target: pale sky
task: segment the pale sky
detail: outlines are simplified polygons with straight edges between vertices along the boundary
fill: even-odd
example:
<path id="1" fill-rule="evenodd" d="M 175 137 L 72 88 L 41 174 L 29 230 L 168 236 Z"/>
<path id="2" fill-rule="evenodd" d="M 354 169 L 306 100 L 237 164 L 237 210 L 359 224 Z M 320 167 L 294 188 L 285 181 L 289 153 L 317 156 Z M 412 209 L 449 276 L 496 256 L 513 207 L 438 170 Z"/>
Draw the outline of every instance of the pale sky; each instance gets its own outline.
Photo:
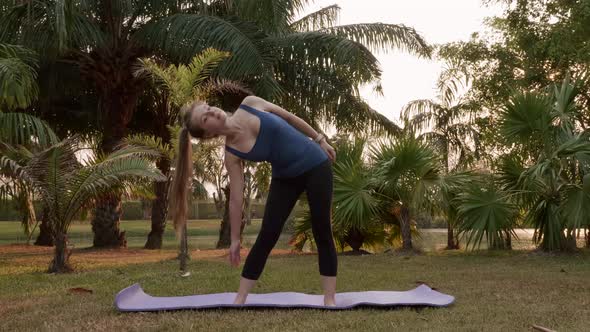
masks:
<path id="1" fill-rule="evenodd" d="M 498 4 L 492 7 L 483 6 L 480 0 L 413 0 L 409 1 L 389 0 L 318 0 L 308 7 L 310 13 L 331 5 L 336 4 L 341 7 L 339 25 L 344 25 L 356 23 L 376 23 L 401 24 L 414 28 L 430 44 L 439 44 L 461 40 L 468 40 L 472 33 L 484 30 L 483 21 L 485 17 L 501 15 L 502 9 Z M 393 121 L 397 121 L 401 110 L 408 102 L 417 99 L 429 99 L 436 96 L 436 81 L 442 68 L 442 63 L 434 60 L 421 59 L 398 50 L 394 50 L 387 53 L 375 54 L 380 61 L 382 72 L 383 98 L 377 95 L 369 88 L 362 89 L 362 95 L 372 107 Z"/>

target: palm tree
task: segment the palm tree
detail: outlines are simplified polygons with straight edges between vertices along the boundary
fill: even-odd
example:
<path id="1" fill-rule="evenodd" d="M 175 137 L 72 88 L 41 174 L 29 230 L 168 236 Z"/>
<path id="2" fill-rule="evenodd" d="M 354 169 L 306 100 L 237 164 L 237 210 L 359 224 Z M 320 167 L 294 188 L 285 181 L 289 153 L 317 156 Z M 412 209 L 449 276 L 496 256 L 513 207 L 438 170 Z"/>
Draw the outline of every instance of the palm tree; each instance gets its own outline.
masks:
<path id="1" fill-rule="evenodd" d="M 46 122 L 28 114 L 22 113 L 0 113 L 0 155 L 6 155 L 17 161 L 22 165 L 26 160 L 30 153 L 41 150 L 59 141 L 52 130 Z M 12 174 L 4 174 L 0 179 L 2 182 L 0 185 L 0 201 L 7 202 L 10 198 L 13 202 L 17 202 L 17 208 L 20 212 L 22 216 L 22 224 L 29 241 L 37 225 L 38 221 L 33 203 L 38 192 L 35 188 L 19 177 L 9 176 Z M 52 245 L 52 240 L 48 233 L 47 220 L 45 214 L 42 219 L 41 232 L 36 244 L 45 245 Z"/>
<path id="2" fill-rule="evenodd" d="M 462 228 L 472 230 L 482 229 L 480 225 L 487 224 L 488 230 L 507 230 L 505 217 L 512 218 L 514 204 L 524 211 L 523 221 L 535 228 L 534 240 L 542 250 L 570 250 L 575 248 L 575 233 L 577 229 L 590 226 L 587 218 L 590 204 L 588 166 L 590 159 L 590 144 L 587 133 L 579 131 L 580 111 L 576 104 L 579 82 L 574 83 L 567 77 L 561 84 L 557 84 L 545 91 L 517 92 L 499 114 L 499 124 L 505 146 L 513 148 L 500 160 L 498 168 L 498 185 L 487 192 L 480 190 L 467 191 L 463 198 L 463 210 L 469 215 L 468 222 L 472 224 Z M 490 202 L 486 204 L 477 203 L 482 201 Z"/>
<path id="3" fill-rule="evenodd" d="M 58 140 L 56 135 L 46 122 L 28 114 L 13 112 L 17 109 L 27 108 L 38 96 L 37 74 L 38 64 L 37 53 L 17 45 L 0 44 L 0 154 L 11 154 L 16 159 L 21 159 L 23 150 L 13 149 L 17 145 L 33 150 L 37 150 L 55 144 Z M 23 216 L 22 224 L 29 241 L 37 224 L 37 219 L 33 204 L 35 189 L 29 186 L 18 178 L 6 177 L 1 179 L 0 200 L 5 201 L 10 198 L 19 203 L 17 207 Z M 42 217 L 41 232 L 35 244 L 52 245 L 52 240 L 48 233 L 47 218 Z"/>
<path id="4" fill-rule="evenodd" d="M 324 119 L 333 122 L 340 129 L 352 129 L 360 132 L 372 128 L 396 133 L 399 129 L 385 117 L 373 110 L 359 97 L 358 88 L 360 84 L 375 84 L 375 90 L 380 91 L 379 79 L 381 75 L 377 60 L 371 52 L 400 48 L 421 56 L 430 56 L 432 50 L 414 29 L 400 25 L 378 23 L 337 26 L 336 22 L 340 8 L 336 5 L 325 8 L 298 19 L 299 14 L 305 10 L 306 1 L 276 0 L 236 0 L 232 1 L 215 1 L 204 12 L 221 17 L 236 17 L 232 24 L 236 30 L 249 33 L 252 43 L 240 44 L 238 52 L 229 49 L 235 56 L 219 70 L 224 76 L 243 81 L 254 81 L 253 92 L 277 102 L 313 124 Z M 204 26 L 191 15 L 180 13 L 155 22 L 145 33 L 152 35 L 148 47 L 160 47 L 165 54 L 184 62 L 202 47 L 199 42 L 205 32 Z M 263 61 L 247 64 L 255 75 L 246 80 L 230 75 L 228 71 L 246 59 L 246 54 L 251 57 L 256 56 Z"/>
<path id="5" fill-rule="evenodd" d="M 31 154 L 23 167 L 18 161 L 5 156 L 0 157 L 0 166 L 5 171 L 22 179 L 39 190 L 41 198 L 46 204 L 55 243 L 55 254 L 48 271 L 61 273 L 73 270 L 68 262 L 69 256 L 67 252 L 67 234 L 70 223 L 80 212 L 87 208 L 92 201 L 115 190 L 128 189 L 134 185 L 131 180 L 139 178 L 147 178 L 160 181 L 165 180 L 164 176 L 152 166 L 152 162 L 147 158 L 158 156 L 157 152 L 143 148 L 130 146 L 125 147 L 104 157 L 79 161 L 75 154 L 80 143 L 78 137 L 74 136 L 37 153 Z"/>
<path id="6" fill-rule="evenodd" d="M 393 198 L 385 194 L 380 185 L 383 181 L 383 177 L 379 173 L 375 163 L 371 163 L 366 154 L 367 138 L 356 137 L 351 142 L 347 136 L 336 137 L 336 146 L 338 158 L 334 165 L 333 230 L 336 243 L 343 252 L 348 247 L 352 248 L 351 254 L 355 255 L 367 253 L 362 247 L 369 248 L 375 251 L 385 245 L 394 246 L 402 241 L 401 222 L 398 206 L 392 203 Z M 311 216 L 308 209 L 301 217 L 295 220 L 294 231 L 289 243 L 297 249 L 301 251 L 307 241 L 314 242 L 311 230 Z M 411 227 L 410 233 L 417 234 L 415 227 Z"/>
<path id="7" fill-rule="evenodd" d="M 366 139 L 358 137 L 351 141 L 345 137 L 338 137 L 335 144 L 338 158 L 334 165 L 333 230 L 335 241 L 342 251 L 348 246 L 352 249 L 353 254 L 365 253 L 360 247 L 370 246 L 374 249 L 385 242 L 387 238 L 387 233 L 383 225 L 377 217 L 379 213 L 379 200 L 375 191 L 376 184 L 369 165 L 365 159 L 364 153 L 366 145 Z M 307 205 L 306 212 L 299 218 L 295 219 L 294 231 L 289 243 L 300 251 L 307 241 L 313 242 L 310 212 Z"/>
<path id="8" fill-rule="evenodd" d="M 429 141 L 441 153 L 443 161 L 443 174 L 450 174 L 455 168 L 464 167 L 477 156 L 477 151 L 479 139 L 479 135 L 474 125 L 476 109 L 473 104 L 463 96 L 459 95 L 460 89 L 467 86 L 469 82 L 469 78 L 462 74 L 456 65 L 448 67 L 442 74 L 437 81 L 438 95 L 436 100 L 415 100 L 408 103 L 402 111 L 401 118 L 405 124 L 404 128 L 419 134 L 419 138 Z M 452 216 L 446 216 L 448 228 L 447 249 L 459 249 L 458 239 L 454 235 L 454 229 L 457 225 L 453 223 Z M 475 150 L 470 147 L 469 142 L 475 146 Z"/>
<path id="9" fill-rule="evenodd" d="M 423 142 L 411 136 L 407 136 L 394 141 L 382 141 L 370 147 L 371 157 L 375 166 L 374 170 L 378 185 L 377 191 L 385 205 L 384 209 L 389 212 L 399 220 L 402 239 L 402 250 L 413 250 L 411 231 L 412 218 L 421 210 L 430 211 L 434 205 L 435 193 L 440 188 L 441 176 L 440 161 L 433 149 Z"/>
<path id="10" fill-rule="evenodd" d="M 514 194 L 502 189 L 499 184 L 501 182 L 492 175 L 474 177 L 472 183 L 463 187 L 461 192 L 457 194 L 454 202 L 461 222 L 457 225 L 459 230 L 459 235 L 463 234 L 467 234 L 467 247 L 479 248 L 483 239 L 485 238 L 489 249 L 511 249 L 511 238 L 516 235 L 514 228 L 515 221 L 518 216 L 519 210 L 512 197 Z"/>
<path id="11" fill-rule="evenodd" d="M 229 53 L 208 49 L 193 57 L 189 65 L 170 65 L 165 67 L 150 59 L 139 60 L 141 64 L 134 74 L 138 77 L 149 78 L 154 88 L 150 93 L 151 106 L 144 109 L 150 111 L 152 119 L 150 131 L 154 134 L 154 138 L 136 136 L 135 143 L 139 145 L 142 141 L 147 145 L 158 148 L 164 152 L 163 157 L 157 161 L 157 168 L 170 179 L 165 182 L 154 183 L 156 197 L 152 204 L 152 228 L 145 245 L 145 249 L 160 249 L 162 244 L 162 238 L 166 223 L 168 195 L 168 190 L 171 178 L 170 166 L 175 154 L 172 142 L 171 132 L 169 126 L 173 126 L 177 123 L 181 106 L 195 99 L 205 99 L 214 92 L 218 93 L 238 88 L 238 84 L 224 80 L 215 80 L 210 78 L 212 71 L 225 59 L 229 57 Z"/>

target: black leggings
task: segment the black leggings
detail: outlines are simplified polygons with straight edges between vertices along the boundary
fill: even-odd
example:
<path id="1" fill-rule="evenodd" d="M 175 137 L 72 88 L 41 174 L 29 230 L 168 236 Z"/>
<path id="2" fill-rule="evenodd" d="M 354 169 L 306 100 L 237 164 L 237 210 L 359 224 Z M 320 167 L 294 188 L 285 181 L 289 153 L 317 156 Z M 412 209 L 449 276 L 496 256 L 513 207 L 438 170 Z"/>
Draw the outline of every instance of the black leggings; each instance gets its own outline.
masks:
<path id="1" fill-rule="evenodd" d="M 313 236 L 317 246 L 320 276 L 337 276 L 337 256 L 332 235 L 331 218 L 331 211 L 333 180 L 331 163 L 329 159 L 321 164 L 296 177 L 284 178 L 272 178 L 261 227 L 259 234 L 245 261 L 242 273 L 242 277 L 253 280 L 258 280 L 263 270 L 268 256 L 278 240 L 285 222 L 302 192 L 306 190 L 311 215 Z"/>

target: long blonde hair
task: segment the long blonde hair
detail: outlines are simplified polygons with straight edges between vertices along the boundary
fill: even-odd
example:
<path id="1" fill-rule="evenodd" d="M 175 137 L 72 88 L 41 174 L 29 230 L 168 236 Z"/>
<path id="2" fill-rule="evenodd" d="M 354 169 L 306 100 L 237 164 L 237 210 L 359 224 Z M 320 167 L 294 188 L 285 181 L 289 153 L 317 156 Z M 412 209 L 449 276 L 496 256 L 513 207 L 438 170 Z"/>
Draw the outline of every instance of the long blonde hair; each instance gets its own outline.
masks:
<path id="1" fill-rule="evenodd" d="M 182 127 L 178 137 L 178 152 L 176 160 L 176 165 L 170 191 L 169 207 L 176 235 L 179 236 L 181 229 L 185 226 L 188 215 L 188 193 L 192 176 L 192 149 L 191 136 L 203 139 L 205 133 L 203 129 L 191 123 L 192 114 L 194 107 L 204 102 L 196 101 L 191 104 L 183 106 L 181 110 L 181 119 Z"/>

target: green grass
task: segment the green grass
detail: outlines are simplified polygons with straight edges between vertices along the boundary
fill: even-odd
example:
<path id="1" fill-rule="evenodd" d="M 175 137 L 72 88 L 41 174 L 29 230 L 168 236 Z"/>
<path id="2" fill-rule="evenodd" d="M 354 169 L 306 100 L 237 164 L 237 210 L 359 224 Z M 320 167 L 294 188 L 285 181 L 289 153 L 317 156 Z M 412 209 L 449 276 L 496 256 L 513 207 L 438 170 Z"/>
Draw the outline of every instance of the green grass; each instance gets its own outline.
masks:
<path id="1" fill-rule="evenodd" d="M 188 226 L 189 246 L 194 249 L 213 249 L 218 238 L 219 226 L 219 220 L 190 220 Z M 135 220 L 133 221 L 121 221 L 120 226 L 122 230 L 126 232 L 126 236 L 129 248 L 143 248 L 150 230 L 150 221 L 144 220 Z M 446 229 L 422 229 L 420 237 L 414 238 L 414 244 L 421 249 L 427 251 L 435 251 L 443 249 L 446 245 Z M 92 234 L 90 222 L 75 222 L 70 227 L 68 235 L 70 244 L 77 248 L 83 248 L 92 246 Z M 0 222 L 0 245 L 27 242 L 19 222 Z M 534 245 L 531 240 L 532 236 L 532 230 L 518 230 L 519 238 L 513 240 L 513 249 L 533 249 Z M 260 229 L 261 219 L 253 219 L 251 225 L 244 227 L 244 245 L 249 246 L 253 244 Z M 171 224 L 167 223 L 163 239 L 163 249 L 174 249 L 178 247 L 178 241 L 175 237 Z M 275 248 L 282 249 L 290 249 L 287 243 L 289 234 L 282 234 Z M 34 232 L 31 242 L 33 244 L 38 233 L 38 227 Z M 485 239 L 481 248 L 486 248 Z M 580 239 L 580 246 L 582 246 L 582 239 Z"/>
<path id="2" fill-rule="evenodd" d="M 231 268 L 224 251 L 204 250 L 213 247 L 217 237 L 218 221 L 190 221 L 192 260 L 188 263 L 192 275 L 187 278 L 177 277 L 178 263 L 175 259 L 177 243 L 170 228 L 165 235 L 165 249 L 152 251 L 142 249 L 150 224 L 144 221 L 124 221 L 121 226 L 130 238 L 130 249 L 100 250 L 83 249 L 91 243 L 90 226 L 86 224 L 73 224 L 70 235 L 77 247 L 71 257 L 76 272 L 65 275 L 44 274 L 52 255 L 52 249 L 21 245 L 0 245 L 0 302 L 1 330 L 12 331 L 45 330 L 181 330 L 232 331 L 240 330 L 297 331 L 337 330 L 384 331 L 531 331 L 533 323 L 560 331 L 586 331 L 590 314 L 590 251 L 585 249 L 575 254 L 545 254 L 531 250 L 530 232 L 521 232 L 521 239 L 514 242 L 515 251 L 443 251 L 447 233 L 439 230 L 424 231 L 414 244 L 424 250 L 425 254 L 405 256 L 392 252 L 366 256 L 339 256 L 337 292 L 372 290 L 408 290 L 423 282 L 457 298 L 456 302 L 448 308 L 400 309 L 396 310 L 363 308 L 336 312 L 304 309 L 211 310 L 147 313 L 119 313 L 113 306 L 114 295 L 123 288 L 139 282 L 147 293 L 156 296 L 172 296 L 236 291 L 246 252 L 242 256 L 241 268 Z M 271 255 L 253 293 L 288 291 L 321 294 L 316 254 L 296 255 Z M 10 244 L 20 229 L 18 223 L 0 223 L 0 240 Z M 246 229 L 245 247 L 250 247 L 260 227 L 259 219 Z M 93 290 L 92 294 L 70 293 L 71 287 L 81 287 Z M 288 248 L 284 234 L 276 248 Z"/>
<path id="3" fill-rule="evenodd" d="M 214 248 L 218 237 L 220 220 L 189 220 L 188 227 L 189 244 L 192 248 L 205 249 Z M 129 248 L 142 248 L 146 242 L 151 226 L 150 221 L 146 220 L 136 220 L 132 221 L 121 221 L 120 226 L 122 230 L 126 232 L 126 236 Z M 80 248 L 92 246 L 93 235 L 91 230 L 91 226 L 89 222 L 75 222 L 70 227 L 68 234 L 70 243 L 76 247 Z M 16 243 L 26 243 L 26 238 L 19 222 L 0 222 L 0 245 Z M 168 223 L 163 238 L 163 249 L 173 249 L 178 247 L 178 242 L 175 238 L 174 232 L 170 223 Z M 254 240 L 260 228 L 261 219 L 253 219 L 252 224 L 244 228 L 245 243 Z M 34 233 L 31 242 L 33 244 L 39 231 L 37 227 Z"/>
<path id="4" fill-rule="evenodd" d="M 40 272 L 0 276 L 0 312 L 3 330 L 12 331 L 37 330 L 181 330 L 232 331 L 238 330 L 269 331 L 309 331 L 332 330 L 388 331 L 395 329 L 406 331 L 527 331 L 535 324 L 563 331 L 587 331 L 590 303 L 588 277 L 590 273 L 590 253 L 586 252 L 577 255 L 555 256 L 524 252 L 480 252 L 476 254 L 461 254 L 441 253 L 406 257 L 390 254 L 381 254 L 370 256 L 339 256 L 338 291 L 387 290 L 405 290 L 413 288 L 420 281 L 456 297 L 456 303 L 447 308 L 438 308 L 386 310 L 366 308 L 335 312 L 301 309 L 215 310 L 147 313 L 118 313 L 113 305 L 114 296 L 121 289 L 138 281 L 149 295 L 170 296 L 236 291 L 241 269 L 231 268 L 224 258 L 193 260 L 189 264 L 192 275 L 186 279 L 177 276 L 178 263 L 172 260 L 100 269 L 87 268 L 69 275 L 50 275 Z M 253 293 L 292 291 L 321 294 L 316 255 L 271 256 Z M 67 291 L 72 287 L 83 287 L 93 290 L 93 294 L 73 294 Z"/>

